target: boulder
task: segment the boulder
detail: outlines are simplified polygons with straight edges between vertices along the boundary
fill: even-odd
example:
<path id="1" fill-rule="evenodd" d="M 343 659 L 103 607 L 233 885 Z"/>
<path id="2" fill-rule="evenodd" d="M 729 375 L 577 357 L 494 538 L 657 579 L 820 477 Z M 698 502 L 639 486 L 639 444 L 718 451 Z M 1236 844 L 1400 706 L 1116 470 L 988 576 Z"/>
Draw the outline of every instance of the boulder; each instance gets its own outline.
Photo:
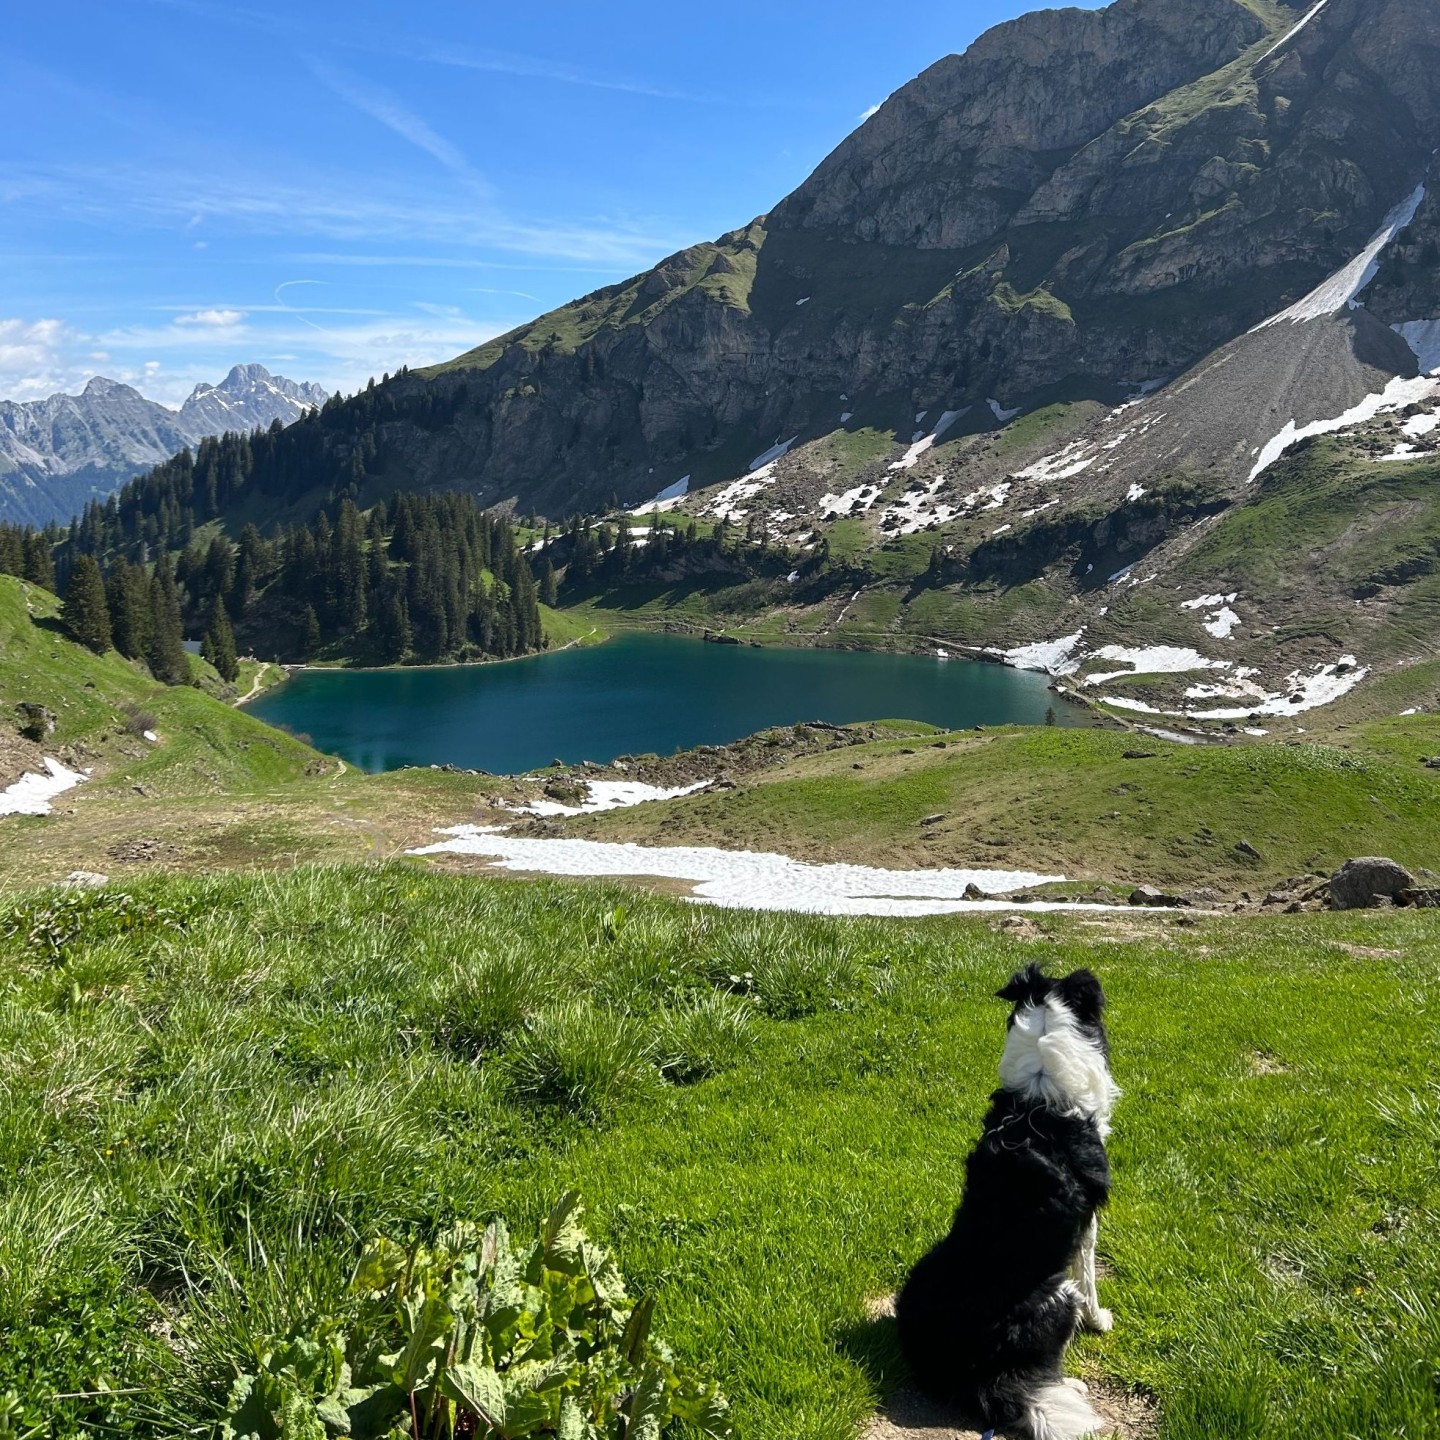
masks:
<path id="1" fill-rule="evenodd" d="M 108 884 L 108 876 L 99 873 L 80 870 L 69 872 L 63 883 L 68 888 L 100 888 Z"/>
<path id="2" fill-rule="evenodd" d="M 1440 909 L 1440 888 L 1412 888 L 1399 891 L 1395 897 L 1396 903 L 1403 906 L 1417 908 L 1433 908 Z"/>
<path id="3" fill-rule="evenodd" d="M 1155 908 L 1182 908 L 1190 903 L 1182 897 L 1166 893 L 1146 884 L 1136 888 L 1129 897 L 1129 904 L 1133 906 Z"/>
<path id="4" fill-rule="evenodd" d="M 1381 857 L 1363 857 L 1347 861 L 1330 879 L 1329 888 L 1332 909 L 1343 910 L 1369 908 L 1384 900 L 1393 900 L 1400 892 L 1415 889 L 1415 880 L 1408 870 L 1393 860 Z"/>
<path id="5" fill-rule="evenodd" d="M 1259 860 L 1263 858 L 1257 848 L 1245 840 L 1241 840 L 1233 847 L 1237 852 L 1251 859 Z"/>

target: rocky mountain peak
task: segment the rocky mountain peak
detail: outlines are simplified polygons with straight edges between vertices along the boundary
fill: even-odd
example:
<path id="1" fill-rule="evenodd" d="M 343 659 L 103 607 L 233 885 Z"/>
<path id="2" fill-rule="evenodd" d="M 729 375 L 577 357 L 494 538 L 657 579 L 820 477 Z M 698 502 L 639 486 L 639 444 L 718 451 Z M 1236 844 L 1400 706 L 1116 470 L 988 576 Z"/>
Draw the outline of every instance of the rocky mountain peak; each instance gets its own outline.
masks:
<path id="1" fill-rule="evenodd" d="M 328 398 L 324 388 L 272 375 L 262 364 L 235 365 L 219 385 L 198 384 L 178 411 L 151 400 L 131 386 L 100 375 L 89 380 L 79 395 L 60 394 L 33 403 L 0 403 L 0 520 L 18 519 L 40 523 L 67 519 L 95 495 L 109 493 L 133 475 L 210 435 L 268 427 L 278 419 L 287 425 Z"/>

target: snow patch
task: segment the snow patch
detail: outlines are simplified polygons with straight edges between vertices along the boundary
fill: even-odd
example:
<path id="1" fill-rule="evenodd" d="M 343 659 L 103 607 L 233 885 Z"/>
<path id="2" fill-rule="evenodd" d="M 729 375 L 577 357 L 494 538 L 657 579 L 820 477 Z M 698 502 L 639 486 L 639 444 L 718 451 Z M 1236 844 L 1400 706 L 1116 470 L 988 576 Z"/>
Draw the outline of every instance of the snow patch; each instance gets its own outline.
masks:
<path id="1" fill-rule="evenodd" d="M 806 296 L 796 301 L 796 307 L 798 308 L 809 303 L 812 297 Z"/>
<path id="2" fill-rule="evenodd" d="M 1383 413 L 1393 412 L 1428 399 L 1440 391 L 1440 380 L 1422 376 L 1414 379 L 1396 377 L 1389 382 L 1383 391 L 1366 396 L 1360 403 L 1338 416 L 1297 428 L 1292 418 L 1281 432 L 1265 444 L 1249 477 L 1250 483 L 1283 456 L 1286 451 L 1302 439 L 1339 431 L 1368 422 Z"/>
<path id="3" fill-rule="evenodd" d="M 904 457 L 889 466 L 890 471 L 907 470 L 913 468 L 922 456 L 929 451 L 958 420 L 968 413 L 970 406 L 957 411 L 945 411 L 931 431 L 925 435 L 917 435 Z M 917 424 L 922 423 L 928 412 L 920 412 L 916 419 Z"/>
<path id="4" fill-rule="evenodd" d="M 414 855 L 457 854 L 485 857 L 507 870 L 577 877 L 657 877 L 695 884 L 693 901 L 728 908 L 821 914 L 902 917 L 1026 908 L 1035 910 L 1096 909 L 1063 902 L 1041 902 L 1021 907 L 1006 902 L 966 900 L 963 895 L 970 884 L 994 894 L 1062 881 L 1064 876 L 1012 871 L 946 869 L 903 871 L 844 864 L 808 864 L 781 854 L 683 846 L 655 847 L 574 839 L 528 839 L 511 836 L 492 827 L 460 826 L 437 832 L 444 837 L 439 843 L 409 852 Z"/>
<path id="5" fill-rule="evenodd" d="M 1380 254 L 1413 220 L 1426 194 L 1426 186 L 1423 182 L 1387 214 L 1380 227 L 1362 252 L 1313 291 L 1296 303 L 1255 327 L 1252 334 L 1283 322 L 1297 323 L 1329 316 L 1345 308 L 1355 308 L 1358 296 L 1367 288 L 1378 272 Z M 1324 6 L 1324 0 L 1311 15 Z M 1302 28 L 1310 17 L 1295 29 Z"/>
<path id="6" fill-rule="evenodd" d="M 686 475 L 671 485 L 664 488 L 648 503 L 637 507 L 629 513 L 636 516 L 652 514 L 657 510 L 666 511 L 674 509 L 678 502 L 688 494 L 692 476 Z"/>
<path id="7" fill-rule="evenodd" d="M 88 778 L 88 774 L 69 770 L 54 759 L 45 756 L 43 760 L 46 774 L 28 772 L 0 793 L 0 816 L 19 815 L 44 816 L 51 813 L 51 801 L 56 797 L 82 783 Z"/>
<path id="8" fill-rule="evenodd" d="M 1085 441 L 1073 441 L 1059 452 L 1043 458 L 1018 473 L 1018 479 L 1042 481 L 1060 480 L 1070 478 L 1083 472 L 1095 463 L 1097 457 L 1092 453 L 1088 453 Z"/>
<path id="9" fill-rule="evenodd" d="M 518 813 L 542 817 L 574 816 L 636 806 L 641 804 L 684 797 L 707 788 L 713 781 L 705 780 L 686 787 L 666 789 L 637 782 L 613 781 L 591 781 L 587 783 L 588 797 L 579 807 L 548 799 L 537 800 L 526 805 L 508 805 L 504 807 Z"/>
<path id="10" fill-rule="evenodd" d="M 1440 318 L 1400 323 L 1392 327 L 1406 342 L 1416 355 L 1422 374 L 1433 375 L 1440 370 Z"/>
<path id="11" fill-rule="evenodd" d="M 1013 409 L 1004 409 L 996 399 L 990 398 L 986 401 L 996 420 L 1003 424 L 1008 423 L 1021 413 L 1021 406 Z"/>
<path id="12" fill-rule="evenodd" d="M 778 442 L 760 455 L 751 461 L 747 468 L 752 473 L 768 467 L 787 454 L 799 439 L 798 435 L 786 441 Z"/>
<path id="13" fill-rule="evenodd" d="M 1137 483 L 1133 483 L 1129 488 L 1126 498 L 1128 502 L 1132 503 L 1139 500 L 1144 497 L 1147 492 L 1143 486 Z"/>
<path id="14" fill-rule="evenodd" d="M 1261 57 L 1261 62 L 1269 58 L 1284 46 L 1309 24 L 1327 4 L 1329 0 L 1319 0 L 1307 14 L 1284 36 Z"/>
<path id="15" fill-rule="evenodd" d="M 821 497 L 817 504 L 818 510 L 822 516 L 833 512 L 841 516 L 848 515 L 858 507 L 861 511 L 868 511 L 880 497 L 880 488 L 873 485 L 861 485 L 841 494 L 830 493 Z"/>
<path id="16" fill-rule="evenodd" d="M 1012 648 L 1001 653 L 1005 663 L 1016 669 L 1042 672 L 1055 676 L 1069 676 L 1079 669 L 1080 661 L 1071 657 L 1085 634 L 1083 627 L 1075 633 L 1056 640 Z"/>
<path id="17" fill-rule="evenodd" d="M 1103 703 L 1132 712 L 1192 719 L 1228 721 L 1246 719 L 1252 716 L 1291 717 L 1332 703 L 1351 691 L 1369 675 L 1369 667 L 1359 667 L 1354 656 L 1346 655 L 1333 664 L 1319 667 L 1312 673 L 1292 672 L 1286 679 L 1284 690 L 1278 694 L 1268 694 L 1256 686 L 1238 685 L 1234 687 L 1193 687 L 1186 698 L 1204 698 L 1253 690 L 1258 698 L 1244 707 L 1178 711 L 1161 709 L 1128 697 L 1099 697 Z M 1226 662 L 1208 662 L 1222 669 Z"/>
<path id="18" fill-rule="evenodd" d="M 1208 659 L 1190 647 L 1160 646 L 1134 648 L 1111 645 L 1095 651 L 1089 658 L 1131 666 L 1128 670 L 1113 671 L 1087 676 L 1084 683 L 1087 687 L 1134 675 L 1179 674 L 1202 670 L 1231 668 L 1231 662 Z"/>

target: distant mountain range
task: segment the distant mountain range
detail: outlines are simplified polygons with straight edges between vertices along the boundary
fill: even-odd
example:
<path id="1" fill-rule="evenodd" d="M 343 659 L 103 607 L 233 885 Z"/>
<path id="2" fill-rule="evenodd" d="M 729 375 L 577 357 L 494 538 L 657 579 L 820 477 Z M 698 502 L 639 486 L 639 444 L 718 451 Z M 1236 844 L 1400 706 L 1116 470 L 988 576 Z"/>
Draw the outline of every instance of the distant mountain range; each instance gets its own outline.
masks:
<path id="1" fill-rule="evenodd" d="M 272 375 L 264 366 L 236 365 L 219 385 L 198 384 L 178 411 L 147 398 L 130 386 L 98 376 L 89 381 L 80 395 L 57 394 L 41 401 L 27 403 L 0 401 L 0 519 L 38 524 L 70 518 L 92 498 L 110 494 L 127 480 L 206 436 L 270 426 L 277 419 L 287 425 L 329 397 L 323 387 Z"/>

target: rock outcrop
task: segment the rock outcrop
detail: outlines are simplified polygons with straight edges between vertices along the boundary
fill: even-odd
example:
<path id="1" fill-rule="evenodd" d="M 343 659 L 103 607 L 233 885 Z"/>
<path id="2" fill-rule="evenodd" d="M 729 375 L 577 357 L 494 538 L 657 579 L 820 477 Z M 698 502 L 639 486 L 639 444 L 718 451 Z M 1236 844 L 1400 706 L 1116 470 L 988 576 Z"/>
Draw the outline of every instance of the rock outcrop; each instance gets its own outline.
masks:
<path id="1" fill-rule="evenodd" d="M 1331 907 L 1338 910 L 1363 909 L 1394 900 L 1401 892 L 1412 890 L 1417 882 L 1407 869 L 1391 859 L 1378 857 L 1364 857 L 1348 861 L 1331 877 L 1329 889 Z"/>
<path id="2" fill-rule="evenodd" d="M 486 498 L 561 515 L 617 494 L 639 504 L 679 473 L 714 479 L 735 474 L 776 440 L 833 428 L 841 411 L 860 408 L 902 430 L 922 410 L 1028 406 L 1059 395 L 1114 397 L 1151 378 L 1174 376 L 1307 291 L 1361 250 L 1387 212 L 1426 175 L 1437 139 L 1440 45 L 1424 0 L 1331 0 L 1302 27 L 1309 5 L 1271 6 L 1276 24 L 1243 0 L 1120 0 L 1102 11 L 1040 11 L 999 27 L 902 88 L 792 195 L 748 227 L 669 258 L 647 274 L 589 296 L 433 371 L 396 382 L 397 422 L 386 430 L 387 476 L 406 483 L 480 485 Z M 1399 341 L 1360 337 L 1362 384 L 1414 362 Z M 439 432 L 403 419 L 432 389 L 463 400 Z"/>

